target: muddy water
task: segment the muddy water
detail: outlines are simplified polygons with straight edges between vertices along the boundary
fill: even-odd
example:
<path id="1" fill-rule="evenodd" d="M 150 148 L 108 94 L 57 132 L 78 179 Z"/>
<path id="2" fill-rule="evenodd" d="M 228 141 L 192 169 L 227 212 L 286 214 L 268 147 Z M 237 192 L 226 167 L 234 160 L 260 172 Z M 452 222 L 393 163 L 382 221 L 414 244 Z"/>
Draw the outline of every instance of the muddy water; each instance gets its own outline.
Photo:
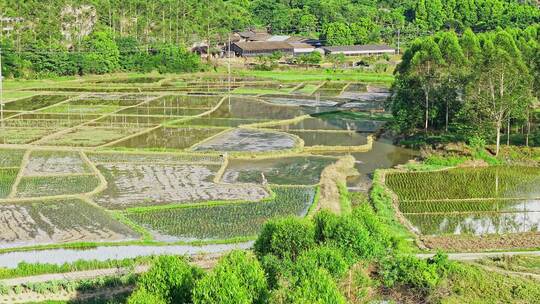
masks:
<path id="1" fill-rule="evenodd" d="M 351 190 L 362 191 L 368 191 L 371 186 L 373 172 L 378 169 L 385 168 L 390 168 L 400 164 L 403 164 L 414 158 L 418 155 L 417 151 L 396 146 L 392 144 L 391 140 L 385 139 L 379 139 L 374 142 L 372 150 L 368 152 L 356 153 L 350 154 L 356 158 L 355 168 L 359 171 L 360 175 L 356 177 L 349 179 L 348 184 Z"/>
<path id="2" fill-rule="evenodd" d="M 235 249 L 248 249 L 253 245 L 253 241 L 235 244 L 217 244 L 197 246 L 185 245 L 155 246 L 143 246 L 139 245 L 100 247 L 89 249 L 58 249 L 18 252 L 13 252 L 0 254 L 0 267 L 15 268 L 20 262 L 31 263 L 46 263 L 59 265 L 65 263 L 72 263 L 78 260 L 94 260 L 103 261 L 111 259 L 120 259 L 135 258 L 140 256 L 163 255 L 193 255 L 201 253 L 207 253 L 209 254 L 229 251 Z"/>

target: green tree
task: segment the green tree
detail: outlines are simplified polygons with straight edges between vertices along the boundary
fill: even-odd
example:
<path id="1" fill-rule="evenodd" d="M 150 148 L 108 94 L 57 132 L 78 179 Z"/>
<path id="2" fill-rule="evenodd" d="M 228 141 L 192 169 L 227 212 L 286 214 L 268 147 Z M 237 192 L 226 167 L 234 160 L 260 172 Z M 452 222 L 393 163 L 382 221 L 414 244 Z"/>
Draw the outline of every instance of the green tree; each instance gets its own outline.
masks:
<path id="1" fill-rule="evenodd" d="M 432 95 L 432 93 L 440 83 L 440 65 L 445 64 L 439 47 L 431 37 L 428 37 L 422 42 L 419 50 L 414 55 L 411 60 L 411 74 L 415 77 L 417 77 L 421 85 L 424 97 L 424 109 L 425 113 L 424 120 L 424 129 L 426 133 L 429 125 L 430 111 L 430 106 Z"/>
<path id="2" fill-rule="evenodd" d="M 445 102 L 445 131 L 448 132 L 448 128 L 450 116 L 450 106 L 454 103 L 458 102 L 460 92 L 463 92 L 464 79 L 464 72 L 463 68 L 466 64 L 466 60 L 456 34 L 452 31 L 442 33 L 439 43 L 438 43 L 444 62 L 441 73 L 444 80 L 442 83 L 441 94 Z"/>
<path id="3" fill-rule="evenodd" d="M 339 45 L 354 45 L 354 37 L 352 32 L 348 25 L 342 22 L 332 22 L 334 23 L 325 24 L 322 31 L 321 38 L 325 41 L 326 45 L 330 45 L 334 46 Z"/>
<path id="4" fill-rule="evenodd" d="M 521 56 L 516 57 L 511 53 L 515 50 L 504 42 L 501 46 L 497 46 L 487 39 L 483 48 L 483 58 L 479 64 L 478 73 L 468 87 L 467 100 L 478 115 L 482 115 L 487 118 L 487 123 L 492 124 L 494 128 L 496 136 L 496 154 L 498 155 L 500 148 L 501 131 L 503 124 L 515 112 L 527 108 L 532 101 L 529 82 L 530 78 L 521 58 Z M 506 35 L 503 34 L 496 40 L 503 41 Z"/>
<path id="5" fill-rule="evenodd" d="M 119 68 L 120 53 L 112 34 L 111 30 L 95 31 L 83 42 L 88 53 L 84 55 L 83 59 L 82 68 L 83 73 L 88 74 L 100 74 L 109 73 L 115 71 Z"/>
<path id="6" fill-rule="evenodd" d="M 474 64 L 476 58 L 480 58 L 480 43 L 477 37 L 471 29 L 467 28 L 464 32 L 462 36 L 459 41 L 465 58 L 468 64 Z"/>

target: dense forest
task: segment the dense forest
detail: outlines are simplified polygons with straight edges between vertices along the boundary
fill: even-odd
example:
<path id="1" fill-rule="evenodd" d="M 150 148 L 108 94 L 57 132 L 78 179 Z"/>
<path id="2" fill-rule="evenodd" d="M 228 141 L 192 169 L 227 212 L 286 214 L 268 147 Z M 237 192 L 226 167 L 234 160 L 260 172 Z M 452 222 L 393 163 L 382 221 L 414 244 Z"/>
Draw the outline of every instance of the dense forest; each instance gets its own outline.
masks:
<path id="1" fill-rule="evenodd" d="M 214 47 L 225 41 L 230 30 L 241 30 L 251 27 L 264 27 L 273 33 L 296 34 L 319 38 L 328 45 L 342 45 L 385 41 L 395 45 L 399 36 L 400 41 L 408 45 L 415 37 L 428 35 L 434 31 L 452 29 L 461 34 L 466 28 L 479 32 L 509 27 L 523 28 L 540 20 L 540 10 L 535 1 L 501 0 L 402 0 L 333 0 L 329 1 L 307 0 L 288 1 L 276 0 L 205 0 L 201 1 L 185 0 L 166 0 L 152 1 L 130 0 L 69 0 L 38 1 L 0 0 L 1 23 L 0 40 L 4 54 L 8 57 L 3 71 L 5 75 L 17 77 L 33 77 L 47 75 L 67 75 L 91 73 L 105 73 L 118 70 L 130 70 L 145 71 L 155 69 L 168 62 L 176 55 L 182 55 L 183 59 L 160 69 L 164 71 L 191 71 L 201 69 L 200 63 L 186 51 L 193 43 L 207 42 Z M 99 63 L 95 67 L 88 62 Z"/>
<path id="2" fill-rule="evenodd" d="M 535 25 L 522 29 L 504 29 L 477 34 L 468 29 L 460 37 L 453 31 L 442 32 L 414 41 L 403 56 L 403 61 L 397 66 L 392 108 L 395 119 L 394 125 L 400 134 L 413 134 L 421 129 L 428 137 L 437 134 L 448 135 L 447 141 L 469 141 L 473 138 L 485 138 L 496 144 L 496 155 L 502 140 L 501 134 L 504 130 L 506 143 L 540 145 L 540 135 L 537 127 L 531 128 L 531 121 L 535 112 L 533 107 L 540 97 L 540 27 Z"/>

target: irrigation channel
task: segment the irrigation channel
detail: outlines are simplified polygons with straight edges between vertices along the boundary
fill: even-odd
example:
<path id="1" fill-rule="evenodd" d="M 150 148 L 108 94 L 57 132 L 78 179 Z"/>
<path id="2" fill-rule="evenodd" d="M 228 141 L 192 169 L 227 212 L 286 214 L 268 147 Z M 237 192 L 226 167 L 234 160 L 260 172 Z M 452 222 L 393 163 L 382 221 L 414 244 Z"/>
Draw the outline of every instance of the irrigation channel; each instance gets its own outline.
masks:
<path id="1" fill-rule="evenodd" d="M 242 242 L 244 243 L 226 244 L 214 244 L 198 246 L 184 245 L 150 246 L 135 245 L 121 246 L 105 246 L 88 249 L 57 249 L 15 252 L 0 254 L 0 267 L 11 268 L 15 268 L 20 262 L 31 263 L 44 263 L 60 265 L 66 263 L 72 263 L 78 260 L 96 260 L 101 261 L 134 258 L 143 256 L 162 255 L 194 255 L 202 253 L 207 254 L 214 254 L 228 251 L 236 249 L 249 249 L 253 244 L 253 242 Z"/>

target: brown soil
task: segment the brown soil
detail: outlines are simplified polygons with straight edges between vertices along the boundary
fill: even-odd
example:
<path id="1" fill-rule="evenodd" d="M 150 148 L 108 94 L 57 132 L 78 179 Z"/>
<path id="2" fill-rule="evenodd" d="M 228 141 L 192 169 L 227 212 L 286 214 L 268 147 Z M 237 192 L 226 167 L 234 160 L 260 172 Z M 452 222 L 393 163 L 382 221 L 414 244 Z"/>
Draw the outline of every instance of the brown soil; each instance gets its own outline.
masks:
<path id="1" fill-rule="evenodd" d="M 531 248 L 540 247 L 540 233 L 521 233 L 519 234 L 498 235 L 478 236 L 420 236 L 425 246 L 431 249 L 440 249 L 452 251 L 467 252 L 471 252 L 483 250 L 508 249 Z"/>

